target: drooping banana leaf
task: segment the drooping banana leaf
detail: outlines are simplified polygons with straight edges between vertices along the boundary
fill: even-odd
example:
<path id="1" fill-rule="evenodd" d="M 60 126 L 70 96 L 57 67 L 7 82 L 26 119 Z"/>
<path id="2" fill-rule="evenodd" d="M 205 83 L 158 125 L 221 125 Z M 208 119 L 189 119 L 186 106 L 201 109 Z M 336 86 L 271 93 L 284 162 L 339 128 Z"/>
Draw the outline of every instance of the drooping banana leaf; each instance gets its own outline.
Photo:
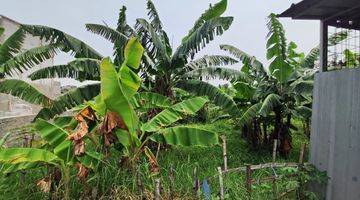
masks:
<path id="1" fill-rule="evenodd" d="M 159 134 L 155 134 L 150 138 L 155 141 L 172 145 L 181 146 L 208 146 L 215 145 L 219 144 L 218 137 L 216 133 L 211 131 L 193 127 L 182 126 L 179 126 L 175 127 L 168 128 L 161 130 Z"/>
<path id="2" fill-rule="evenodd" d="M 47 107 L 51 105 L 53 101 L 52 99 L 48 97 L 37 89 L 37 88 L 33 86 L 29 83 L 25 81 L 16 79 L 6 79 L 2 81 L 0 81 L 0 93 L 10 94 L 10 95 L 18 97 L 21 99 L 30 103 L 37 104 Z"/>
<path id="3" fill-rule="evenodd" d="M 132 102 L 131 102 L 135 109 L 136 108 L 143 108 L 147 109 L 152 108 L 169 108 L 171 105 L 171 101 L 166 97 L 157 93 L 147 92 L 140 92 L 142 93 L 137 93 L 135 94 Z"/>
<path id="4" fill-rule="evenodd" d="M 46 121 L 42 119 L 38 119 L 35 124 L 35 128 L 38 130 L 40 135 L 42 139 L 49 143 L 54 150 L 55 155 L 56 155 L 62 159 L 68 161 L 72 158 L 72 146 L 71 141 L 67 139 L 69 135 L 67 131 L 56 125 Z"/>
<path id="5" fill-rule="evenodd" d="M 92 84 L 90 84 L 75 88 L 60 96 L 55 99 L 52 103 L 50 107 L 46 107 L 40 110 L 35 119 L 41 118 L 42 119 L 50 119 L 57 115 L 62 113 L 73 108 L 82 104 L 86 101 L 92 99 L 99 94 L 100 90 L 100 84 L 96 83 Z"/>
<path id="6" fill-rule="evenodd" d="M 230 96 L 224 93 L 218 88 L 214 86 L 209 83 L 198 80 L 182 80 L 177 83 L 176 86 L 177 87 L 195 95 L 200 96 L 207 96 L 209 99 L 211 101 L 216 105 L 222 108 L 227 112 L 233 116 L 237 116 L 239 113 L 238 109 L 236 104 Z"/>
<path id="7" fill-rule="evenodd" d="M 0 162 L 4 162 L 12 164 L 20 163 L 25 162 L 44 162 L 52 164 L 56 164 L 57 161 L 59 161 L 59 158 L 55 155 L 49 151 L 43 149 L 27 148 L 7 148 L 9 149 L 4 149 L 0 151 Z"/>
<path id="8" fill-rule="evenodd" d="M 177 121 L 181 119 L 186 115 L 192 115 L 194 114 L 202 108 L 208 101 L 208 100 L 201 97 L 196 97 L 184 101 L 174 105 L 169 108 L 164 110 L 158 114 L 149 121 L 146 123 L 142 125 L 141 130 L 144 132 L 154 132 L 166 127 Z"/>

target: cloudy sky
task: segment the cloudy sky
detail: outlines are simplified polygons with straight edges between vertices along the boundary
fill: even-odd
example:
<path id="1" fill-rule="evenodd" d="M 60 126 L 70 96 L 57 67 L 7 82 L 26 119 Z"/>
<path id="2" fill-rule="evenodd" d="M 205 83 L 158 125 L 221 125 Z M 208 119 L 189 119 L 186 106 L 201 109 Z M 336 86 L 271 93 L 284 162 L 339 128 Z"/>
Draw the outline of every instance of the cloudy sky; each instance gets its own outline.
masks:
<path id="1" fill-rule="evenodd" d="M 1 0 L 0 13 L 8 17 L 15 19 L 21 23 L 45 25 L 60 29 L 86 42 L 96 49 L 103 55 L 112 55 L 112 45 L 104 39 L 85 30 L 85 23 L 105 23 L 110 26 L 115 27 L 119 11 L 122 5 L 127 6 L 127 14 L 129 24 L 134 24 L 136 18 L 146 17 L 146 0 L 35 0 Z M 280 13 L 290 7 L 291 4 L 299 2 L 301 0 L 228 0 L 228 8 L 225 15 L 234 16 L 234 21 L 229 31 L 219 37 L 204 49 L 200 55 L 209 54 L 217 54 L 222 53 L 219 48 L 219 44 L 231 44 L 258 58 L 260 60 L 266 63 L 265 52 L 266 37 L 267 31 L 266 25 L 267 17 L 271 12 L 276 13 Z M 196 20 L 205 9 L 207 9 L 210 3 L 215 3 L 217 0 L 152 0 L 156 6 L 166 30 L 172 42 L 173 46 L 177 46 Z M 288 39 L 297 43 L 301 51 L 307 52 L 318 43 L 319 33 L 319 23 L 315 21 L 296 21 L 288 19 L 282 19 Z M 64 56 L 60 56 L 56 59 L 56 63 L 62 63 L 70 60 L 70 57 Z"/>

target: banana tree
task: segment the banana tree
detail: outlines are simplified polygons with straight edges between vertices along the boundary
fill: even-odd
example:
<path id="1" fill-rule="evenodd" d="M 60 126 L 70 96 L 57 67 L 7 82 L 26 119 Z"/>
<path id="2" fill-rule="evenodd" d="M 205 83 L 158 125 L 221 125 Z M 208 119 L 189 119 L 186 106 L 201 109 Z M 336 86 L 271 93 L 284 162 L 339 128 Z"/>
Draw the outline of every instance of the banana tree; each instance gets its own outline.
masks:
<path id="1" fill-rule="evenodd" d="M 213 132 L 193 127 L 180 125 L 175 127 L 171 125 L 189 115 L 193 115 L 209 101 L 202 97 L 191 98 L 172 105 L 167 97 L 154 93 L 137 93 L 141 83 L 140 77 L 133 70 L 138 70 L 142 57 L 143 49 L 140 43 L 135 38 L 131 38 L 128 43 L 129 48 L 125 48 L 124 62 L 120 67 L 116 67 L 108 58 L 103 59 L 100 65 L 101 89 L 101 93 L 93 102 L 89 102 L 89 106 L 95 110 L 100 119 L 103 119 L 100 125 L 99 131 L 103 138 L 104 145 L 109 148 L 115 143 L 121 144 L 123 154 L 122 159 L 123 163 L 132 168 L 133 168 L 138 161 L 140 155 L 144 152 L 148 157 L 152 167 L 151 172 L 158 172 L 157 162 L 150 149 L 146 147 L 148 141 L 162 142 L 170 145 L 191 146 L 205 146 L 218 144 L 218 136 Z M 149 120 L 145 117 L 142 121 L 139 116 L 143 112 L 151 108 L 158 108 L 162 111 Z"/>
<path id="2" fill-rule="evenodd" d="M 291 128 L 294 128 L 291 123 L 291 119 L 295 117 L 304 119 L 308 125 L 311 112 L 312 97 L 313 75 L 317 71 L 316 62 L 319 56 L 319 51 L 318 47 L 313 48 L 308 55 L 296 52 L 297 45 L 293 42 L 286 43 L 285 32 L 281 24 L 273 13 L 269 16 L 268 26 L 269 30 L 267 45 L 267 55 L 270 65 L 266 67 L 254 57 L 230 45 L 221 45 L 220 48 L 228 52 L 237 58 L 243 65 L 241 71 L 247 74 L 247 79 L 241 79 L 231 83 L 237 92 L 234 97 L 240 109 L 243 111 L 239 121 L 239 126 L 242 127 L 243 136 L 249 139 L 254 147 L 258 148 L 262 140 L 264 144 L 269 144 L 269 139 L 280 139 L 280 151 L 283 155 L 287 155 L 291 148 Z M 332 36 L 330 45 L 336 44 L 336 41 L 340 41 L 347 37 L 342 33 Z M 274 128 L 270 134 L 269 131 L 272 126 Z"/>
<path id="3" fill-rule="evenodd" d="M 184 38 L 181 45 L 177 49 L 173 51 L 156 9 L 152 1 L 148 0 L 147 3 L 148 15 L 151 20 L 150 22 L 144 19 L 138 19 L 134 29 L 126 23 L 126 7 L 121 8 L 116 29 L 112 29 L 106 25 L 92 24 L 85 25 L 89 31 L 100 35 L 107 39 L 114 44 L 114 59 L 115 67 L 120 66 L 124 59 L 123 53 L 126 42 L 133 36 L 137 37 L 141 42 L 145 49 L 140 68 L 134 71 L 139 72 L 144 80 L 142 90 L 152 91 L 169 97 L 173 96 L 172 88 L 178 87 L 200 96 L 206 95 L 216 104 L 223 107 L 230 112 L 236 113 L 236 106 L 232 99 L 210 84 L 200 80 L 199 75 L 195 72 L 200 68 L 208 68 L 208 75 L 228 79 L 232 79 L 242 75 L 242 73 L 235 73 L 229 69 L 218 67 L 223 65 L 232 64 L 237 61 L 227 56 L 215 55 L 207 56 L 194 60 L 195 54 L 203 48 L 218 35 L 220 35 L 229 28 L 233 20 L 233 17 L 220 17 L 225 12 L 227 5 L 227 0 L 223 0 L 206 10 L 196 22 L 194 26 Z M 29 76 L 33 79 L 59 77 L 63 77 L 74 78 L 78 80 L 99 80 L 99 67 L 97 62 L 78 64 L 78 58 L 64 66 L 54 66 L 43 69 Z M 54 40 L 51 35 L 55 30 L 47 27 L 30 27 L 26 30 L 37 36 L 41 36 L 49 40 Z M 89 68 L 93 69 L 97 73 L 88 73 Z"/>

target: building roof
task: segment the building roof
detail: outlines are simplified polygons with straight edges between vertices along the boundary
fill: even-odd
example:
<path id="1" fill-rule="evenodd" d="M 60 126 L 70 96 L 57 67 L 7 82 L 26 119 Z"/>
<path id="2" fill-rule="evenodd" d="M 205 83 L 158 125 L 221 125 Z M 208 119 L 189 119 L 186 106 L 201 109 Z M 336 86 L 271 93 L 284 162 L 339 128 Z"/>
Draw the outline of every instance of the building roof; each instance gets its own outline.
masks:
<path id="1" fill-rule="evenodd" d="M 0 15 L 0 19 L 3 18 L 8 20 L 9 21 L 13 22 L 13 23 L 18 25 L 22 24 L 20 23 L 15 20 L 1 14 Z"/>
<path id="2" fill-rule="evenodd" d="M 292 4 L 291 7 L 279 15 L 281 17 L 290 17 L 293 19 L 301 19 L 318 20 L 322 20 L 328 23 L 328 25 L 347 28 L 360 29 L 360 0 L 304 0 L 296 4 Z"/>

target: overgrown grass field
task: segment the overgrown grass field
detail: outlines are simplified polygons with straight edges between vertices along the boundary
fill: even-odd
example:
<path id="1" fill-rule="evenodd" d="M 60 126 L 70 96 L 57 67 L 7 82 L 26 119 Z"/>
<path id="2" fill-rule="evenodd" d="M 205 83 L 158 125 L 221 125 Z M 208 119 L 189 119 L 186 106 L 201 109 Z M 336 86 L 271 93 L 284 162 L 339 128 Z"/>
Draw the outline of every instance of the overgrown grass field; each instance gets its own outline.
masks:
<path id="1" fill-rule="evenodd" d="M 218 198 L 219 188 L 219 183 L 217 167 L 223 166 L 222 146 L 216 146 L 214 147 L 198 147 L 194 148 L 178 147 L 167 148 L 159 152 L 158 159 L 161 168 L 160 173 L 162 184 L 162 193 L 165 199 L 168 197 L 170 180 L 169 175 L 171 165 L 174 169 L 175 187 L 174 187 L 176 199 L 196 199 L 193 190 L 194 180 L 193 171 L 196 167 L 198 174 L 199 181 L 207 180 L 210 186 L 213 199 Z M 140 165 L 138 170 L 134 171 L 130 171 L 117 167 L 117 160 L 112 160 L 106 167 L 102 168 L 100 172 L 83 183 L 76 180 L 76 167 L 71 178 L 71 197 L 74 199 L 89 199 L 96 194 L 97 198 L 104 199 L 140 199 L 137 181 L 140 179 L 146 194 L 151 199 L 154 189 L 154 180 L 149 171 L 148 163 Z M 241 137 L 241 133 L 235 127 L 233 121 L 228 119 L 218 121 L 209 125 L 197 124 L 193 124 L 193 126 L 209 129 L 222 135 L 226 135 L 227 141 L 228 167 L 233 168 L 243 166 L 247 164 L 257 164 L 271 162 L 272 158 L 271 150 L 267 149 L 261 149 L 257 151 L 252 150 L 248 145 Z M 1 199 L 42 199 L 51 197 L 41 192 L 36 186 L 36 181 L 47 175 L 45 169 L 35 169 L 24 173 L 16 173 L 1 177 L 0 193 Z M 248 195 L 245 186 L 245 172 L 227 174 L 224 178 L 225 190 L 227 199 L 247 199 Z M 297 162 L 299 156 L 301 144 L 309 142 L 300 127 L 300 123 L 295 122 L 299 131 L 293 131 L 293 149 L 289 155 L 288 159 L 278 158 L 277 162 Z M 268 184 L 254 184 L 252 196 L 253 199 L 268 199 L 273 197 L 272 186 Z M 271 170 L 258 170 L 253 175 L 254 180 L 271 175 Z M 279 193 L 284 192 L 289 187 L 289 180 L 278 181 L 277 188 Z M 140 178 L 134 180 L 134 175 Z M 56 191 L 61 194 L 64 191 Z M 113 159 L 117 156 L 111 156 Z M 115 150 L 112 154 L 116 154 Z M 278 173 L 282 173 L 281 169 Z"/>

